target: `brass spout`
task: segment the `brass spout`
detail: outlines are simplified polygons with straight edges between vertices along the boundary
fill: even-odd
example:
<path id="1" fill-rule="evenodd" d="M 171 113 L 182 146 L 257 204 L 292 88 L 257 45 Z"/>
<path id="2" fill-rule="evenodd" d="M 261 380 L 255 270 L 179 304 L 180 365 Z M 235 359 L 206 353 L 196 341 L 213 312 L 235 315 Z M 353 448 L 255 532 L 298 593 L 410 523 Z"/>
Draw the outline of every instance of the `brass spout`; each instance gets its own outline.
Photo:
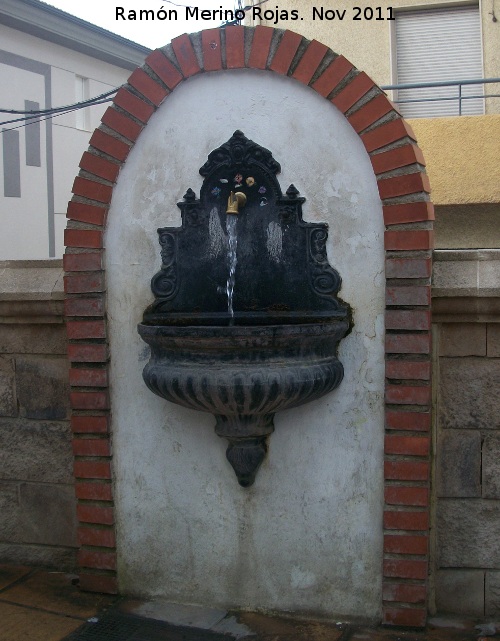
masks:
<path id="1" fill-rule="evenodd" d="M 234 193 L 231 191 L 228 201 L 228 205 L 227 207 L 226 214 L 238 214 L 240 209 L 246 204 L 247 200 L 246 195 L 242 192 L 238 192 Z"/>

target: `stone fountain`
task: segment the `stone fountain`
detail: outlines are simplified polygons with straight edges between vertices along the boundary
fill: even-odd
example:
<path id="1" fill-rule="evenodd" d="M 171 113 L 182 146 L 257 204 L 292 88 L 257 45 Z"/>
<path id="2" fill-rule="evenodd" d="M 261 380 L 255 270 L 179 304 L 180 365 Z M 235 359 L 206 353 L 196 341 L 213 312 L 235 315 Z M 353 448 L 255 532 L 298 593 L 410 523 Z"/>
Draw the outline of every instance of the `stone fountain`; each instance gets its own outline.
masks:
<path id="1" fill-rule="evenodd" d="M 341 284 L 340 274 L 329 265 L 326 253 L 327 224 L 303 222 L 302 207 L 305 200 L 292 184 L 283 196 L 276 174 L 281 170 L 272 153 L 236 131 L 228 141 L 210 153 L 200 172 L 204 179 L 199 200 L 190 188 L 179 204 L 183 223 L 180 228 L 166 227 L 158 230 L 161 249 L 162 267 L 150 283 L 155 300 L 145 311 L 138 332 L 151 349 L 151 357 L 143 372 L 146 385 L 156 394 L 170 401 L 189 408 L 212 413 L 216 418 L 215 432 L 228 440 L 227 456 L 242 487 L 251 486 L 267 451 L 267 439 L 274 429 L 273 419 L 276 412 L 299 406 L 327 394 L 339 386 L 343 377 L 343 367 L 337 356 L 339 341 L 351 330 L 351 308 L 337 297 Z"/>

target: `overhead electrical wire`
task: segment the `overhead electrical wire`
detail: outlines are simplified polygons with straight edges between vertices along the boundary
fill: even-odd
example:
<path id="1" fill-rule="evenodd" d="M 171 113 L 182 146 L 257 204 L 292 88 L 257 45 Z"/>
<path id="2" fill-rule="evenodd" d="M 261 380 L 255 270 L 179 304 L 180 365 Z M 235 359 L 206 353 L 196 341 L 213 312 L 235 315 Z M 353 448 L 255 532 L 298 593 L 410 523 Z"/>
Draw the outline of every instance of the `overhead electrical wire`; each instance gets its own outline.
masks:
<path id="1" fill-rule="evenodd" d="M 0 133 L 2 133 L 22 128 L 38 122 L 42 122 L 53 118 L 62 115 L 73 112 L 85 107 L 85 105 L 81 106 L 75 106 L 79 104 L 78 103 L 72 108 L 68 108 L 64 111 L 59 111 L 55 113 L 48 115 L 33 116 L 4 122 L 0 122 L 0 126 L 11 123 L 15 122 L 24 121 L 24 123 L 20 125 L 0 130 Z M 91 103 L 95 105 L 103 104 L 112 101 L 111 97 L 106 99 Z"/>
<path id="2" fill-rule="evenodd" d="M 75 107 L 81 107 L 90 106 L 101 99 L 109 97 L 118 91 L 118 87 L 114 89 L 89 99 L 65 106 L 39 110 L 30 110 L 26 111 L 22 110 L 5 109 L 0 108 L 0 113 L 19 114 L 31 115 L 32 114 L 37 115 L 56 112 L 74 108 Z"/>
<path id="3" fill-rule="evenodd" d="M 89 99 L 69 105 L 45 109 L 35 110 L 21 110 L 0 108 L 0 113 L 19 115 L 22 117 L 0 122 L 0 127 L 18 122 L 22 122 L 23 124 L 5 129 L 2 129 L 2 133 L 8 131 L 21 128 L 35 123 L 40 122 L 84 108 L 113 101 L 110 97 L 116 93 L 119 87 Z M 237 0 L 237 11 L 246 11 L 254 6 L 258 6 L 267 2 L 269 0 L 261 0 L 253 4 L 242 7 L 242 0 Z M 173 0 L 164 0 L 162 1 L 175 6 L 190 8 L 194 6 L 178 3 Z M 222 23 L 221 28 L 241 21 L 236 20 L 232 22 Z"/>

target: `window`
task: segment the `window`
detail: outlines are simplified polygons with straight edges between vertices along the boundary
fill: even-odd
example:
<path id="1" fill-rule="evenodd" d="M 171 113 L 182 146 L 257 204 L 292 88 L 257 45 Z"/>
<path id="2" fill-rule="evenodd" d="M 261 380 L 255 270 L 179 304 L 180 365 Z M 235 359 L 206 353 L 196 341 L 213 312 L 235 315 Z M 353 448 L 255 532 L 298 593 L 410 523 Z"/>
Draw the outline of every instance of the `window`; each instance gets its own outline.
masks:
<path id="1" fill-rule="evenodd" d="M 402 11 L 396 14 L 396 84 L 437 82 L 478 79 L 483 78 L 480 13 L 477 5 L 452 7 L 423 10 Z M 408 101 L 418 99 L 441 98 L 443 100 L 434 101 L 398 103 L 402 113 L 406 118 L 448 116 L 459 115 L 459 101 L 451 98 L 457 98 L 459 94 L 459 86 L 399 90 L 393 98 L 397 101 Z M 471 115 L 484 113 L 484 102 L 482 98 L 470 99 L 464 98 L 461 104 L 461 114 Z M 462 85 L 462 96 L 481 96 L 483 92 L 483 85 Z"/>
<path id="2" fill-rule="evenodd" d="M 76 102 L 80 102 L 88 100 L 90 96 L 89 91 L 89 79 L 76 75 L 75 78 L 75 90 Z M 82 108 L 75 111 L 76 119 L 76 129 L 90 130 L 90 114 L 89 107 Z"/>

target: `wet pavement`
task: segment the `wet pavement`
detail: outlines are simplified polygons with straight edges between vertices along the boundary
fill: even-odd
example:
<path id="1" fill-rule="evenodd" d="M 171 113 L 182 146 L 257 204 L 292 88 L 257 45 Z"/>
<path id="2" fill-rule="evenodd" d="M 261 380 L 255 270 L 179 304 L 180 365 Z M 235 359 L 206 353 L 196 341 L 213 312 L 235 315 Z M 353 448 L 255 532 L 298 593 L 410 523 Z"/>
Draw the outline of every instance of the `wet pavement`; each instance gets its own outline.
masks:
<path id="1" fill-rule="evenodd" d="M 356 623 L 299 619 L 248 612 L 231 612 L 210 608 L 177 605 L 160 601 L 145 602 L 113 596 L 88 593 L 78 590 L 78 577 L 69 574 L 21 566 L 0 565 L 0 641 L 251 641 L 496 641 L 500 641 L 500 628 L 487 621 L 490 627 L 476 628 L 478 621 L 436 617 L 430 620 L 427 629 L 415 631 L 392 628 L 372 627 Z"/>

